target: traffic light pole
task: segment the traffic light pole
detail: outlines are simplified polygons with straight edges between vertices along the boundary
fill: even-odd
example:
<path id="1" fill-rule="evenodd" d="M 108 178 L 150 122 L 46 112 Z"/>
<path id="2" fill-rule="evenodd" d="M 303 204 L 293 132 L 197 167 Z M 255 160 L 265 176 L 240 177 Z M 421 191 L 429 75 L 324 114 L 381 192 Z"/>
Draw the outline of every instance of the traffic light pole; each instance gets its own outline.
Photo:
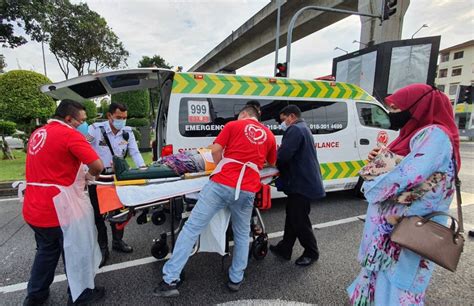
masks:
<path id="1" fill-rule="evenodd" d="M 377 15 L 361 13 L 354 11 L 344 10 L 324 7 L 318 6 L 306 6 L 295 13 L 291 20 L 288 28 L 287 39 L 287 47 L 286 62 L 287 66 L 286 71 L 287 75 L 285 76 L 289 77 L 290 69 L 291 48 L 292 36 L 293 29 L 295 25 L 297 19 L 304 11 L 309 10 L 313 10 L 329 12 L 339 13 L 351 15 L 356 15 L 368 17 L 378 18 L 383 19 L 383 15 Z"/>

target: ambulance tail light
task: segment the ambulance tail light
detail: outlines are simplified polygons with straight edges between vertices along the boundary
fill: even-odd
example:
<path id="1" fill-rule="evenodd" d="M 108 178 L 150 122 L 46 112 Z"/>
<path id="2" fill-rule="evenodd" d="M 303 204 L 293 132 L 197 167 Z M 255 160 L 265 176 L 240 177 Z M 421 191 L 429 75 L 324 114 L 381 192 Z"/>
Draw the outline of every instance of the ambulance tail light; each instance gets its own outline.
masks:
<path id="1" fill-rule="evenodd" d="M 173 145 L 166 145 L 162 148 L 161 153 L 161 157 L 168 156 L 173 154 Z"/>

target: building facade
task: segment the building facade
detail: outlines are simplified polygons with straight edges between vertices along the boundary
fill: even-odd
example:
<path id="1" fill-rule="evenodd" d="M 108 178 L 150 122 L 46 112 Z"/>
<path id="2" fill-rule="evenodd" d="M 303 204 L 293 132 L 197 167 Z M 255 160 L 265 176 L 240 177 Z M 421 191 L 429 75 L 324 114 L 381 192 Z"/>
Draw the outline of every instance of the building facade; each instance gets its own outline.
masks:
<path id="1" fill-rule="evenodd" d="M 470 40 L 459 44 L 439 51 L 439 62 L 437 70 L 437 77 L 435 81 L 437 87 L 446 94 L 448 95 L 455 108 L 455 116 L 456 122 L 460 130 L 461 135 L 468 137 L 474 137 L 474 129 L 472 110 L 472 100 L 470 104 L 464 103 L 455 105 L 456 96 L 458 92 L 459 85 L 474 85 L 474 40 Z"/>

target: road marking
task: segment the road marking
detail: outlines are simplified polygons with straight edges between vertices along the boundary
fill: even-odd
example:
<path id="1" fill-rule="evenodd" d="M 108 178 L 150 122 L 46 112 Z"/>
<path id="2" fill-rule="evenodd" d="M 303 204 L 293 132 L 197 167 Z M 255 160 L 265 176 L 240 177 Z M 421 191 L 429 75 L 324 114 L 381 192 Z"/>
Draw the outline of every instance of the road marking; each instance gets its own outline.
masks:
<path id="1" fill-rule="evenodd" d="M 16 200 L 17 201 L 20 199 L 18 198 L 3 198 L 5 199 L 0 199 L 0 204 L 2 202 L 6 202 Z"/>
<path id="2" fill-rule="evenodd" d="M 149 257 L 143 258 L 126 262 L 119 263 L 106 266 L 100 269 L 97 273 L 98 274 L 119 270 L 132 267 L 139 266 L 159 261 L 155 258 L 151 256 Z M 360 215 L 347 218 L 317 224 L 313 225 L 313 229 L 320 229 L 349 223 L 357 221 L 361 221 L 361 218 L 365 218 L 365 215 Z M 23 282 L 16 284 L 0 287 L 0 293 L 4 294 L 24 290 L 27 288 L 27 282 Z M 462 192 L 463 202 L 463 206 L 468 206 L 474 204 L 474 194 Z M 269 233 L 268 236 L 269 239 L 282 237 L 284 232 L 280 230 L 279 232 Z M 62 274 L 55 276 L 53 283 L 61 282 L 67 280 L 65 274 Z M 168 259 L 170 255 L 169 254 L 163 259 Z M 230 246 L 234 245 L 231 241 Z M 454 209 L 453 205 L 451 208 Z"/>
<path id="3" fill-rule="evenodd" d="M 159 261 L 155 258 L 150 256 L 145 258 L 119 263 L 105 266 L 98 271 L 97 274 L 120 270 L 132 267 L 139 266 Z M 358 216 L 336 220 L 318 224 L 313 225 L 313 229 L 320 229 L 324 228 L 348 223 L 356 221 L 360 221 L 359 217 L 364 217 L 365 215 Z M 23 282 L 16 284 L 0 287 L 0 293 L 4 294 L 24 290 L 27 288 L 27 282 Z M 65 274 L 61 274 L 55 276 L 53 283 L 61 282 L 67 280 Z M 278 232 L 272 233 L 267 234 L 269 238 L 277 238 L 283 236 L 283 230 Z M 165 259 L 168 259 L 170 255 L 169 254 Z M 231 247 L 234 243 L 230 243 Z"/>

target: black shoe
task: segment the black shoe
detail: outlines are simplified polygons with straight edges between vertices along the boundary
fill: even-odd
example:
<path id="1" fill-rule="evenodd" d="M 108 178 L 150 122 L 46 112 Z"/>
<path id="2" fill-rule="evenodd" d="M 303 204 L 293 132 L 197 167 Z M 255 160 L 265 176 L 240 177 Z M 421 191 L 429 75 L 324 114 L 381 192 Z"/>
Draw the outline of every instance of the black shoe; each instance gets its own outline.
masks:
<path id="1" fill-rule="evenodd" d="M 129 253 L 133 252 L 133 248 L 127 244 L 122 240 L 113 240 L 112 245 L 112 249 L 117 251 L 125 253 Z"/>
<path id="2" fill-rule="evenodd" d="M 470 230 L 468 233 L 468 236 L 473 237 L 474 237 L 474 230 Z"/>
<path id="3" fill-rule="evenodd" d="M 181 285 L 182 281 L 175 281 L 170 284 L 167 284 L 164 280 L 162 281 L 161 281 L 158 287 L 157 287 L 153 290 L 153 294 L 154 296 L 163 297 L 175 297 L 179 296 L 179 294 L 178 287 Z"/>
<path id="4" fill-rule="evenodd" d="M 104 248 L 101 247 L 100 249 L 102 257 L 99 267 L 100 268 L 104 266 L 109 257 L 109 252 L 108 247 L 104 247 Z"/>
<path id="5" fill-rule="evenodd" d="M 48 298 L 48 294 L 47 296 L 43 298 L 31 297 L 26 297 L 23 303 L 23 306 L 30 306 L 43 305 L 46 301 Z"/>
<path id="6" fill-rule="evenodd" d="M 241 282 L 235 283 L 233 282 L 229 279 L 226 285 L 227 285 L 227 288 L 232 292 L 237 292 L 239 291 L 241 286 L 244 281 L 244 279 L 243 278 Z"/>
<path id="7" fill-rule="evenodd" d="M 319 256 L 315 257 L 310 257 L 303 255 L 302 254 L 295 262 L 295 264 L 301 266 L 308 266 L 312 264 L 318 260 Z"/>
<path id="8" fill-rule="evenodd" d="M 291 255 L 285 255 L 277 245 L 270 245 L 269 249 L 274 255 L 282 259 L 287 261 L 291 260 Z"/>
<path id="9" fill-rule="evenodd" d="M 105 288 L 103 287 L 97 287 L 93 289 L 85 289 L 78 298 L 75 302 L 72 302 L 72 298 L 70 296 L 68 301 L 68 305 L 85 305 L 89 303 L 95 302 L 100 300 L 104 297 L 105 293 Z"/>

